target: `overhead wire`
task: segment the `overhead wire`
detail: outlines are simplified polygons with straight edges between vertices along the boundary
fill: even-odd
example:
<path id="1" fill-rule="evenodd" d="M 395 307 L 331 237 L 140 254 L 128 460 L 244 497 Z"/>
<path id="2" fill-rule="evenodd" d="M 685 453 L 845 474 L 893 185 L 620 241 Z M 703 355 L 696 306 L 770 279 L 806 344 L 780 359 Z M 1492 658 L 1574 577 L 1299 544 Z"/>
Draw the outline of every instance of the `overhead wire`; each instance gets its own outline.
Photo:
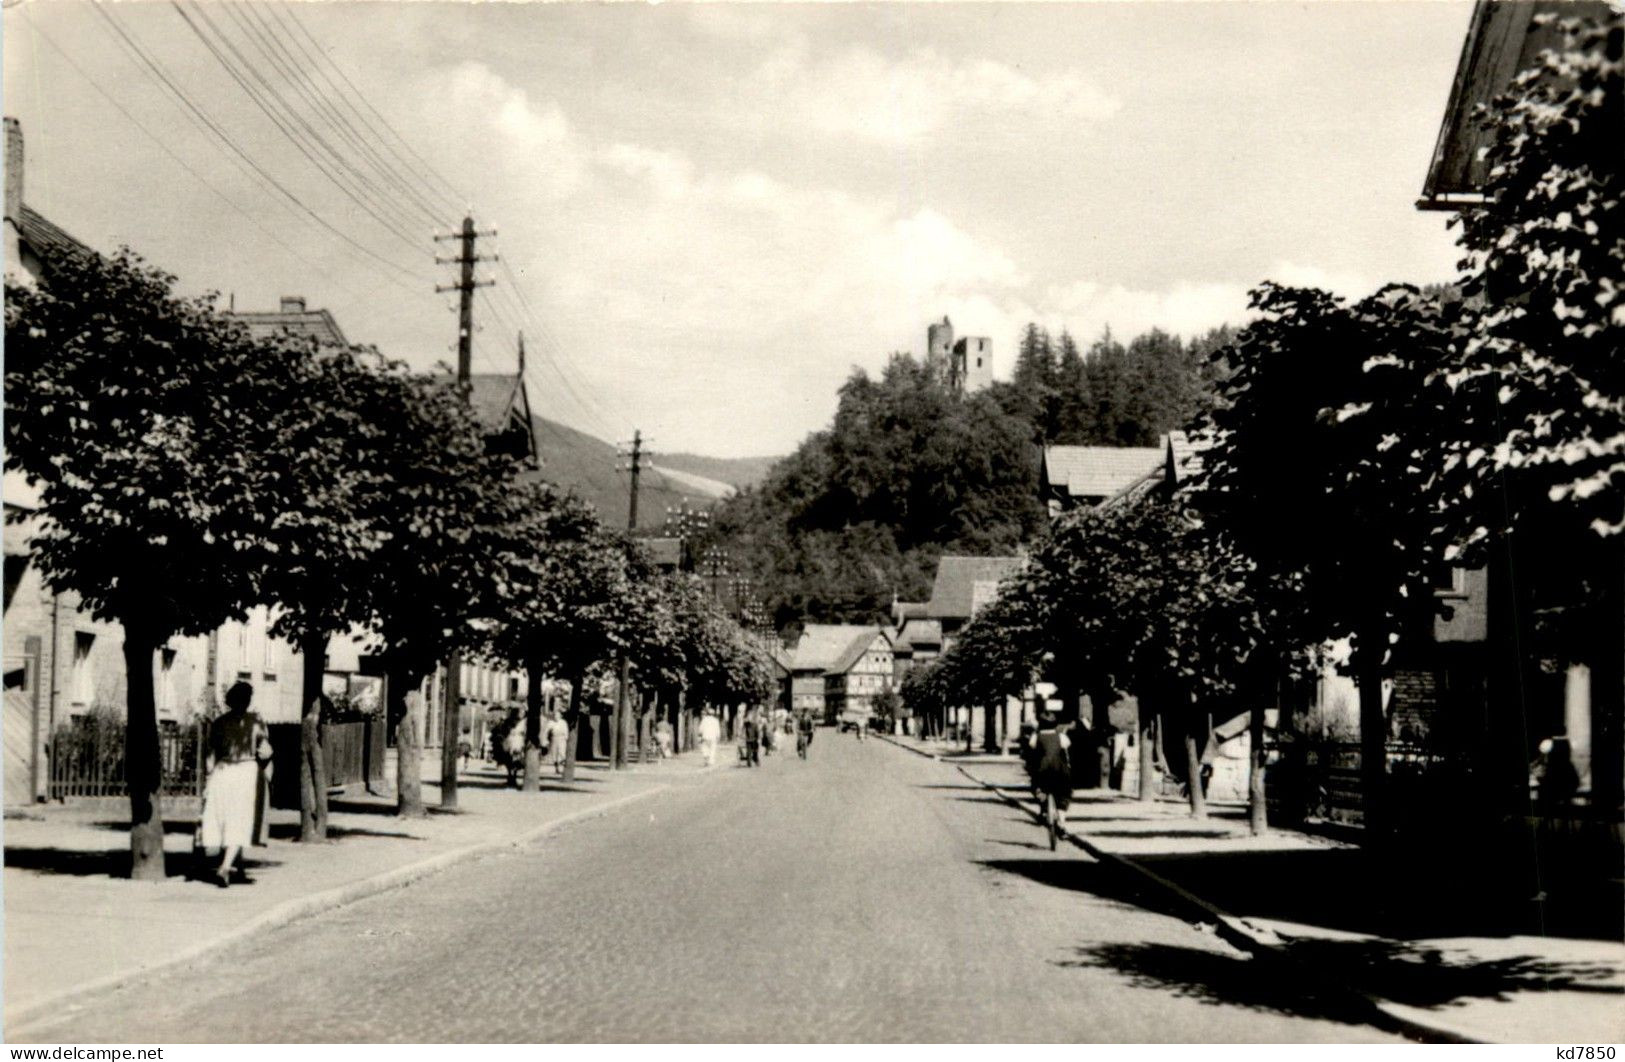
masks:
<path id="1" fill-rule="evenodd" d="M 294 35 L 303 38 L 321 61 L 314 65 L 320 70 L 323 64 L 334 72 L 354 96 L 395 139 L 416 164 L 408 161 L 377 129 L 361 112 L 346 94 L 335 87 L 336 94 L 366 127 L 371 128 L 386 149 L 410 172 L 416 173 L 419 179 L 431 184 L 438 181 L 445 193 L 449 195 L 454 205 L 466 202 L 459 190 L 415 150 L 411 145 L 365 97 L 342 69 L 328 55 L 290 8 L 280 5 L 267 5 L 267 10 L 293 27 Z M 323 79 L 333 84 L 323 71 Z"/>
<path id="2" fill-rule="evenodd" d="M 348 245 L 380 265 L 406 278 L 428 280 L 428 275 L 408 268 L 384 256 L 333 225 L 272 175 L 182 89 L 157 60 L 146 51 L 100 3 L 93 3 L 91 7 L 144 71 L 180 105 L 184 113 L 204 129 L 211 141 L 226 149 L 293 208 Z M 416 290 L 404 280 L 396 280 L 401 286 Z"/>
<path id="3" fill-rule="evenodd" d="M 327 96 L 301 75 L 301 60 L 293 54 L 277 28 L 268 24 L 258 10 L 246 4 L 224 4 L 219 8 L 240 28 L 286 83 L 308 103 L 320 122 L 341 141 L 358 154 L 363 163 L 381 178 L 386 185 L 405 197 L 405 202 L 433 224 L 442 223 L 446 215 L 429 204 L 413 184 L 405 179 L 347 119 Z"/>
<path id="4" fill-rule="evenodd" d="M 223 35 L 203 7 L 196 7 L 197 22 L 180 3 L 172 0 L 171 5 L 219 64 L 277 129 L 322 175 L 348 198 L 410 249 L 421 250 L 422 242 L 411 235 L 399 222 L 381 213 L 376 194 L 366 182 L 318 157 L 325 145 L 281 95 L 273 89 L 256 67 L 244 57 L 233 41 Z M 236 59 L 242 70 L 222 53 L 222 47 Z M 208 34 L 199 26 L 199 20 L 209 28 Z M 248 81 L 252 77 L 259 85 L 258 89 Z"/>

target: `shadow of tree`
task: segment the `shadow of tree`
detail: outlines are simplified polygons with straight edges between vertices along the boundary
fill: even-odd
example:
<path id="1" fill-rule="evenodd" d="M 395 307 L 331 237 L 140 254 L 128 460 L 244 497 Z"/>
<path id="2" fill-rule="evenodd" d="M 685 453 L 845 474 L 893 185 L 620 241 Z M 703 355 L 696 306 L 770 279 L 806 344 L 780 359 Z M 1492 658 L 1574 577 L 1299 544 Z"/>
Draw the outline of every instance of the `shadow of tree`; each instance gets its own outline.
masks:
<path id="1" fill-rule="evenodd" d="M 1153 989 L 1216 1006 L 1230 1006 L 1354 1025 L 1366 1024 L 1370 1016 L 1342 992 L 1317 988 L 1316 978 L 1306 978 L 1286 965 L 1216 951 L 1155 943 L 1131 944 L 1112 943 L 1076 948 L 1076 959 L 1055 961 L 1058 966 L 1113 970 L 1126 976 L 1135 987 Z"/>
<path id="2" fill-rule="evenodd" d="M 327 840 L 332 841 L 361 837 L 375 837 L 408 840 L 423 840 L 423 838 L 406 832 L 349 827 L 329 822 L 327 830 Z M 300 823 L 274 823 L 270 825 L 269 833 L 272 838 L 278 840 L 297 841 L 300 833 Z"/>
<path id="3" fill-rule="evenodd" d="M 1624 994 L 1610 982 L 1616 972 L 1606 966 L 1523 956 L 1473 962 L 1447 961 L 1438 952 L 1391 941 L 1316 941 L 1294 941 L 1280 958 L 1249 958 L 1163 944 L 1100 944 L 1076 949 L 1077 959 L 1059 961 L 1059 965 L 1113 969 L 1128 976 L 1133 983 L 1210 1003 L 1355 1023 L 1370 1021 L 1371 1009 L 1344 991 L 1347 987 L 1390 1001 L 1435 1011 L 1464 999 L 1504 999 L 1521 992 L 1575 991 Z"/>
<path id="4" fill-rule="evenodd" d="M 199 820 L 195 817 L 190 819 L 180 819 L 166 818 L 163 824 L 164 832 L 168 834 L 189 834 L 195 831 Z M 93 828 L 116 832 L 128 833 L 131 828 L 129 820 L 101 820 L 90 823 Z"/>
<path id="5" fill-rule="evenodd" d="M 1291 941 L 1287 953 L 1298 964 L 1338 970 L 1351 984 L 1387 999 L 1419 1007 L 1438 1007 L 1463 998 L 1503 999 L 1514 993 L 1536 991 L 1578 991 L 1625 995 L 1617 980 L 1617 971 L 1605 964 L 1565 961 L 1530 955 L 1466 962 L 1451 958 L 1438 950 L 1395 941 L 1341 941 L 1304 939 Z"/>
<path id="6" fill-rule="evenodd" d="M 7 868 L 27 871 L 43 875 L 58 875 L 76 877 L 105 877 L 117 879 L 129 879 L 130 853 L 127 847 L 94 850 L 45 847 L 6 847 L 3 861 Z M 208 859 L 200 861 L 194 852 L 165 851 L 164 856 L 166 877 L 190 879 Z M 281 861 L 260 859 L 249 853 L 243 857 L 244 865 L 250 869 L 279 866 Z"/>
<path id="7" fill-rule="evenodd" d="M 1079 823 L 1078 828 L 1087 837 L 1158 838 L 1195 838 L 1220 839 L 1234 836 L 1228 831 L 1216 831 L 1197 828 L 1179 829 L 1140 830 L 1126 829 L 1090 829 L 1086 823 Z"/>

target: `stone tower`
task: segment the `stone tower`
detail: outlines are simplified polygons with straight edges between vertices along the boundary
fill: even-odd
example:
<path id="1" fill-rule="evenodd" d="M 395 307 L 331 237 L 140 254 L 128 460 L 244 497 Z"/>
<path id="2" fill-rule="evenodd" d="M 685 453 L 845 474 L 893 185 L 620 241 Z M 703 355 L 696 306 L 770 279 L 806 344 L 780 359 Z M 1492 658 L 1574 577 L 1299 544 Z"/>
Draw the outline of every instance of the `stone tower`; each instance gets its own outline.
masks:
<path id="1" fill-rule="evenodd" d="M 950 376 L 954 389 L 964 392 L 974 392 L 992 384 L 992 364 L 991 341 L 988 337 L 967 337 L 959 339 L 954 345 Z"/>
<path id="2" fill-rule="evenodd" d="M 954 339 L 953 328 L 949 319 L 945 316 L 941 322 L 931 323 L 928 327 L 927 366 L 934 366 L 943 371 L 949 370 Z"/>

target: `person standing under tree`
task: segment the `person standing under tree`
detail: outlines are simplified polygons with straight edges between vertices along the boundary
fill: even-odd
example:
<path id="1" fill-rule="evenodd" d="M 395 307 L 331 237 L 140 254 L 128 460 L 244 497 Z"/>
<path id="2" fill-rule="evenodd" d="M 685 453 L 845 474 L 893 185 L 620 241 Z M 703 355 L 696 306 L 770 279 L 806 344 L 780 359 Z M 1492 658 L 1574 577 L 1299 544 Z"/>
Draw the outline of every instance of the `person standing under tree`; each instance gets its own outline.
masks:
<path id="1" fill-rule="evenodd" d="M 700 747 L 705 767 L 714 767 L 717 750 L 721 737 L 721 727 L 719 718 L 708 708 L 700 720 L 698 731 Z"/>
<path id="2" fill-rule="evenodd" d="M 249 711 L 254 688 L 246 682 L 237 682 L 225 694 L 227 711 L 211 723 L 205 764 L 207 775 L 200 832 L 202 847 L 207 851 L 221 850 L 220 861 L 208 879 L 224 889 L 234 880 L 248 884 L 251 880 L 235 863 L 252 840 L 258 801 L 258 782 L 261 764 L 268 763 L 273 755 L 266 726 L 258 715 Z"/>
<path id="3" fill-rule="evenodd" d="M 546 729 L 549 759 L 557 775 L 562 776 L 565 766 L 570 736 L 570 728 L 560 712 L 555 712 L 550 716 Z"/>

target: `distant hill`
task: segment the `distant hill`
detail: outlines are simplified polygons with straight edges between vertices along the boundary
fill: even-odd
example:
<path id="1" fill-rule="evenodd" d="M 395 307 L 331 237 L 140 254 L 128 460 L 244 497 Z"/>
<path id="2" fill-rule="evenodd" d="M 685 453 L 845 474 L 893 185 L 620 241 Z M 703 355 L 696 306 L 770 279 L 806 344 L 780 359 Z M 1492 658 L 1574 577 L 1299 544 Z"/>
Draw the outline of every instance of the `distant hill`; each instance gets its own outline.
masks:
<path id="1" fill-rule="evenodd" d="M 658 462 L 663 468 L 690 473 L 727 484 L 737 489 L 755 485 L 765 479 L 769 470 L 781 458 L 772 456 L 733 458 L 717 458 L 685 453 L 658 454 Z"/>
<path id="2" fill-rule="evenodd" d="M 629 500 L 628 474 L 616 470 L 621 462 L 613 445 L 587 433 L 537 416 L 532 419 L 543 459 L 542 475 L 560 486 L 569 488 L 594 505 L 607 527 L 626 527 Z M 664 522 L 667 508 L 684 503 L 700 508 L 731 492 L 734 487 L 760 479 L 773 458 L 719 459 L 695 455 L 659 455 L 649 464 L 640 480 L 639 528 L 658 529 Z M 752 478 L 752 468 L 760 468 Z"/>

